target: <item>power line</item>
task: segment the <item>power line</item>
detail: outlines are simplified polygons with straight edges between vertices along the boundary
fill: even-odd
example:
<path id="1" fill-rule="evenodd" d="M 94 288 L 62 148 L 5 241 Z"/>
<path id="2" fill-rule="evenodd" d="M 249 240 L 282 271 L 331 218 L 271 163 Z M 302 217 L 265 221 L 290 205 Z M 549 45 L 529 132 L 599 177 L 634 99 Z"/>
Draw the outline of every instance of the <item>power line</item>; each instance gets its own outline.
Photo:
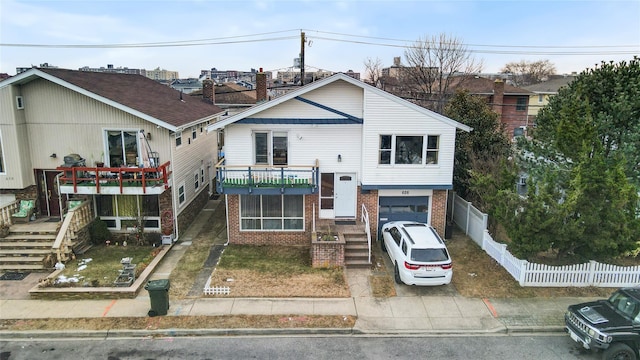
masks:
<path id="1" fill-rule="evenodd" d="M 298 38 L 298 35 L 242 40 L 238 39 L 285 33 L 308 31 L 316 33 L 342 36 L 365 39 L 380 40 L 392 42 L 402 42 L 403 44 L 334 38 L 335 37 L 313 36 L 313 38 L 323 40 L 377 46 L 403 48 L 420 48 L 416 44 L 420 41 L 382 37 L 376 37 L 316 30 L 290 29 L 286 30 L 235 36 L 163 42 L 96 44 L 45 44 L 23 43 L 0 43 L 0 47 L 66 48 L 141 48 L 180 47 L 236 44 L 288 40 Z M 480 49 L 467 49 L 470 53 L 487 54 L 519 54 L 542 55 L 636 55 L 640 50 L 640 45 L 608 45 L 564 46 L 547 45 L 543 46 L 521 45 L 475 44 L 460 43 L 459 46 L 483 48 L 528 49 L 585 49 L 581 51 L 551 51 Z M 604 49 L 595 51 L 591 49 Z M 618 49 L 616 50 L 603 50 L 605 49 Z M 441 50 L 447 51 L 447 48 Z"/>
<path id="2" fill-rule="evenodd" d="M 484 44 L 472 44 L 460 43 L 461 46 L 489 47 L 508 48 L 565 48 L 570 49 L 574 48 L 578 49 L 583 48 L 638 48 L 640 45 L 637 44 L 633 45 L 589 45 L 581 46 L 583 45 L 560 46 L 546 45 L 542 46 L 526 45 L 506 45 Z M 377 37 L 358 35 L 332 32 L 327 32 L 316 30 L 305 30 L 320 33 L 345 36 L 361 38 L 382 40 L 395 41 L 410 43 L 415 43 L 417 40 L 395 39 L 393 38 Z M 376 42 L 371 44 L 377 44 Z"/>

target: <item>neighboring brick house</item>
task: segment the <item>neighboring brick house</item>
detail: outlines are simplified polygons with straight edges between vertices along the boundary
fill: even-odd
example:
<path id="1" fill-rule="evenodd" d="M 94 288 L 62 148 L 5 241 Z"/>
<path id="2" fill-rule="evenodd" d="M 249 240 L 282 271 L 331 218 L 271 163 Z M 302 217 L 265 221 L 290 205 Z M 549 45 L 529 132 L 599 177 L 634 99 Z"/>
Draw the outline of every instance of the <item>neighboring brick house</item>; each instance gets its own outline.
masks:
<path id="1" fill-rule="evenodd" d="M 32 68 L 0 83 L 0 194 L 18 199 L 30 198 L 37 199 L 37 216 L 61 218 L 68 199 L 80 197 L 90 200 L 94 213 L 106 222 L 113 233 L 126 233 L 140 218 L 144 218 L 146 231 L 169 231 L 176 237 L 190 223 L 214 191 L 214 165 L 217 161 L 217 137 L 204 131 L 207 125 L 220 119 L 223 111 L 212 102 L 213 81 L 205 82 L 205 100 L 183 96 L 180 92 L 140 75 L 90 72 L 47 68 Z"/>
<path id="2" fill-rule="evenodd" d="M 259 105 L 210 125 L 208 131 L 223 131 L 225 139 L 225 157 L 218 165 L 217 181 L 218 191 L 226 196 L 229 243 L 235 244 L 262 244 L 309 245 L 313 228 L 318 220 L 360 220 L 364 208 L 369 213 L 371 234 L 375 238 L 382 223 L 394 220 L 413 220 L 432 224 L 442 235 L 445 231 L 447 195 L 452 185 L 456 131 L 472 131 L 469 127 L 371 86 L 344 74 L 338 74 L 317 81 L 269 101 L 259 97 Z"/>
<path id="3" fill-rule="evenodd" d="M 528 111 L 530 97 L 533 93 L 527 90 L 509 85 L 500 79 L 494 80 L 472 75 L 456 76 L 449 86 L 449 90 L 451 94 L 458 90 L 465 90 L 473 95 L 485 97 L 487 102 L 494 111 L 500 115 L 500 120 L 505 126 L 507 133 L 511 136 L 516 136 L 525 135 L 528 127 L 534 125 L 529 122 Z"/>

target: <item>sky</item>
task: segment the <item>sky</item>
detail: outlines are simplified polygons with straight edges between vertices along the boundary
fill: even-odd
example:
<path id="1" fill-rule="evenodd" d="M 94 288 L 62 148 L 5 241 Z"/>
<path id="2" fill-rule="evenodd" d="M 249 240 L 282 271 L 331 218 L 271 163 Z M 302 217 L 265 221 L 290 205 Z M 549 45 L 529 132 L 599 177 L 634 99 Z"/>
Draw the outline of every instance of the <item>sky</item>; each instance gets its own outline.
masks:
<path id="1" fill-rule="evenodd" d="M 459 39 L 477 62 L 482 61 L 484 73 L 496 73 L 509 62 L 549 60 L 560 74 L 583 71 L 605 61 L 619 62 L 640 54 L 640 0 L 628 1 L 609 0 L 597 1 L 512 1 L 352 0 L 335 1 L 307 0 L 294 1 L 274 0 L 249 1 L 197 0 L 118 0 L 68 1 L 46 0 L 0 0 L 0 73 L 16 74 L 16 67 L 28 67 L 45 63 L 62 68 L 72 69 L 107 66 L 178 71 L 181 78 L 197 77 L 203 69 L 247 71 L 262 68 L 266 71 L 290 71 L 301 50 L 301 31 L 306 34 L 305 53 L 306 71 L 326 70 L 335 72 L 351 70 L 365 74 L 365 61 L 379 59 L 383 67 L 392 66 L 394 57 L 402 57 L 406 48 L 418 40 L 442 34 Z"/>

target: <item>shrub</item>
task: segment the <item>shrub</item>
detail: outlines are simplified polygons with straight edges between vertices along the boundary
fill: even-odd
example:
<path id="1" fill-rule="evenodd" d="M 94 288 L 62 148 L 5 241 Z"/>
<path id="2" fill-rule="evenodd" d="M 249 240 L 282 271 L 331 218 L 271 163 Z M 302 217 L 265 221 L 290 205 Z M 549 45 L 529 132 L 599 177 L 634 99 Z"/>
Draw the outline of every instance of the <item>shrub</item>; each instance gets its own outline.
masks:
<path id="1" fill-rule="evenodd" d="M 104 244 L 106 240 L 111 239 L 111 234 L 107 226 L 106 222 L 105 222 L 98 218 L 97 218 L 89 225 L 89 230 L 92 243 L 97 244 Z"/>
<path id="2" fill-rule="evenodd" d="M 161 245 L 162 239 L 162 234 L 158 232 L 151 232 L 145 234 L 145 245 L 153 245 L 157 246 Z"/>

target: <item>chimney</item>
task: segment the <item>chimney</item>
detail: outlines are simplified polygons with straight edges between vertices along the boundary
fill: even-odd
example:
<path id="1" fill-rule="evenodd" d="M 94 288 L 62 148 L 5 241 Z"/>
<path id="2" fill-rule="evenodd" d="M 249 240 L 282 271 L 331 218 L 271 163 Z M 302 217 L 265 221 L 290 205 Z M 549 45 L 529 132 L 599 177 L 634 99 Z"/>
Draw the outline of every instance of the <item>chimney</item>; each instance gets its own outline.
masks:
<path id="1" fill-rule="evenodd" d="M 501 116 L 502 114 L 503 106 L 504 90 L 505 84 L 502 79 L 496 79 L 494 82 L 493 97 L 492 101 L 493 105 L 492 107 L 494 112 L 495 112 Z"/>
<path id="2" fill-rule="evenodd" d="M 261 103 L 267 101 L 267 84 L 266 73 L 264 73 L 262 68 L 260 68 L 258 73 L 256 75 L 256 103 Z"/>
<path id="3" fill-rule="evenodd" d="M 203 81 L 203 88 L 202 92 L 203 96 L 203 100 L 212 104 L 215 104 L 215 96 L 214 81 L 210 79 L 206 79 L 204 80 Z"/>

